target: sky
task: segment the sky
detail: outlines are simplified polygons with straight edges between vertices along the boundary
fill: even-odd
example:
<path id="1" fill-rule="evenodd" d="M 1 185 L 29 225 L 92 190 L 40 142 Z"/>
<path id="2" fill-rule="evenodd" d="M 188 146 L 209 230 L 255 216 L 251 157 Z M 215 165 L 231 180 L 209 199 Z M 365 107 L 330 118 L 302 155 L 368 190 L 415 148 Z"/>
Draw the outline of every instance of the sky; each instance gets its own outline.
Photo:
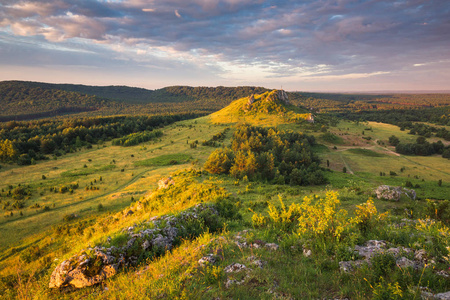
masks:
<path id="1" fill-rule="evenodd" d="M 175 85 L 206 86 L 262 86 L 268 88 L 281 88 L 292 91 L 385 91 L 450 90 L 450 0 L 314 0 L 310 1 L 276 0 L 46 0 L 39 1 L 0 0 L 0 80 L 19 80 L 96 85 L 125 85 L 153 89 Z"/>

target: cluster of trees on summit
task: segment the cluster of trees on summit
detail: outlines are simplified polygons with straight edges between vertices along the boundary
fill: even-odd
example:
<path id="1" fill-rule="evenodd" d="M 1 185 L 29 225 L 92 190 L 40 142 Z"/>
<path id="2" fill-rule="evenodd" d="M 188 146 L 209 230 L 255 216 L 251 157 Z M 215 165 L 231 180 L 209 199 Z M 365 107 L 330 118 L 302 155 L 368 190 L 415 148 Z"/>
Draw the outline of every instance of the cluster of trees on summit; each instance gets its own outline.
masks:
<path id="1" fill-rule="evenodd" d="M 231 148 L 225 147 L 214 151 L 209 157 L 204 166 L 205 170 L 214 174 L 229 174 L 237 178 L 247 178 L 250 180 L 262 180 L 271 181 L 280 184 L 303 185 L 318 185 L 326 182 L 322 169 L 319 166 L 319 159 L 313 152 L 311 147 L 315 144 L 315 137 L 290 131 L 284 131 L 273 128 L 267 128 L 255 127 L 247 125 L 242 125 L 234 131 Z"/>

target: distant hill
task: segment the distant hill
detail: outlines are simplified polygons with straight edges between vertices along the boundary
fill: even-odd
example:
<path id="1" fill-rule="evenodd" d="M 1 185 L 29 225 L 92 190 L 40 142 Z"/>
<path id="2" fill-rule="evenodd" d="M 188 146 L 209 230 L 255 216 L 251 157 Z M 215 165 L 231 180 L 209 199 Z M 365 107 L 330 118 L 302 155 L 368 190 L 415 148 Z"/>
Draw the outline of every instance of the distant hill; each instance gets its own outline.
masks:
<path id="1" fill-rule="evenodd" d="M 19 120 L 59 116 L 67 114 L 80 114 L 84 116 L 128 114 L 153 114 L 191 112 L 208 114 L 226 107 L 233 101 L 240 98 L 240 101 L 250 95 L 254 95 L 258 101 L 253 105 L 253 115 L 255 110 L 280 113 L 286 111 L 283 104 L 279 103 L 276 93 L 260 87 L 201 87 L 175 86 L 154 90 L 121 86 L 94 86 L 16 81 L 5 81 L 0 83 L 0 104 L 2 108 L 0 115 L 0 121 Z"/>
<path id="2" fill-rule="evenodd" d="M 55 84 L 35 82 L 15 81 L 2 81 L 0 85 L 0 104 L 2 108 L 0 115 L 0 121 L 32 119 L 34 118 L 51 117 L 67 114 L 83 113 L 88 115 L 147 114 L 181 113 L 188 112 L 203 113 L 207 114 L 218 110 L 224 107 L 234 100 L 249 94 L 265 92 L 266 88 L 256 87 L 198 87 L 176 86 L 153 90 L 123 86 L 93 86 L 66 84 Z"/>
<path id="3" fill-rule="evenodd" d="M 0 83 L 0 104 L 2 108 L 0 112 L 0 121 L 19 120 L 56 116 L 66 114 L 95 111 L 110 106 L 115 105 L 109 101 L 100 98 L 94 95 L 87 95 L 79 93 L 42 87 L 24 82 L 7 81 Z"/>
<path id="4" fill-rule="evenodd" d="M 233 101 L 230 105 L 210 115 L 212 123 L 227 123 L 242 122 L 257 125 L 265 125 L 274 126 L 278 124 L 282 124 L 288 122 L 297 122 L 303 120 L 312 120 L 312 116 L 310 112 L 291 104 L 287 93 L 282 90 L 274 90 L 259 94 L 255 94 Z"/>
<path id="5" fill-rule="evenodd" d="M 0 121 L 21 120 L 68 115 L 68 114 L 80 116 L 132 115 L 176 114 L 184 113 L 209 114 L 217 111 L 225 107 L 234 101 L 252 95 L 264 94 L 270 90 L 265 88 L 244 86 L 236 87 L 204 87 L 172 86 L 154 90 L 124 86 L 95 86 L 68 84 L 54 84 L 37 82 L 15 81 L 2 81 L 0 85 Z M 450 94 L 347 94 L 296 92 L 287 92 L 291 106 L 305 107 L 316 112 L 336 112 L 389 110 L 440 107 L 450 105 Z"/>
<path id="6" fill-rule="evenodd" d="M 59 90 L 87 95 L 96 96 L 100 98 L 134 104 L 163 103 L 173 102 L 176 103 L 190 101 L 202 100 L 206 101 L 223 100 L 234 100 L 252 93 L 261 93 L 268 90 L 261 87 L 249 87 L 245 86 L 239 87 L 201 87 L 179 86 L 171 86 L 160 89 L 152 90 L 142 88 L 123 86 L 94 86 L 70 84 L 56 84 L 36 82 L 13 81 L 0 82 L 0 86 L 4 84 L 13 85 L 30 88 L 39 88 L 47 90 Z"/>

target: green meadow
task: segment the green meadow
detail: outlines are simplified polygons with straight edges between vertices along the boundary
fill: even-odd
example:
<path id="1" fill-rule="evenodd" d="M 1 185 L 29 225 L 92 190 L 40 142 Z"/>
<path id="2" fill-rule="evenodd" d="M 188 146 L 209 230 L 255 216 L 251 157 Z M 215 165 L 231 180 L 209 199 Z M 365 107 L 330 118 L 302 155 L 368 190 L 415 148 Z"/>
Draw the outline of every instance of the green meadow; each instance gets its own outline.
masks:
<path id="1" fill-rule="evenodd" d="M 27 166 L 3 163 L 0 173 L 2 189 L 0 227 L 0 284 L 5 298 L 40 299 L 343 299 L 411 299 L 420 297 L 421 291 L 417 286 L 425 286 L 434 293 L 450 290 L 448 279 L 443 279 L 435 272 L 448 270 L 450 231 L 448 227 L 450 184 L 449 160 L 436 155 L 425 157 L 399 155 L 387 140 L 393 135 L 406 142 L 413 142 L 417 138 L 393 125 L 373 122 L 354 122 L 341 120 L 334 126 L 309 123 L 294 117 L 302 112 L 244 114 L 239 111 L 248 98 L 244 98 L 209 116 L 177 122 L 160 128 L 164 135 L 151 141 L 128 147 L 115 146 L 109 141 Z M 303 185 L 277 181 L 281 176 L 270 178 L 207 173 L 204 166 L 212 151 L 232 146 L 233 134 L 241 122 L 315 136 L 316 144 L 310 148 L 320 159 L 320 164 L 326 183 L 319 185 Z M 121 269 L 119 273 L 99 284 L 83 289 L 48 289 L 51 272 L 63 261 L 95 245 L 127 245 L 126 228 L 155 228 L 150 218 L 180 214 L 205 203 L 213 206 L 224 215 L 204 218 L 203 222 L 183 224 L 187 232 L 173 249 L 166 249 L 158 256 L 141 258 L 137 264 Z M 423 248 L 436 263 L 431 267 L 397 269 L 394 256 L 381 256 L 370 266 L 365 266 L 348 273 L 340 269 L 339 261 L 355 261 L 360 258 L 351 249 L 370 240 L 384 240 L 392 247 L 404 247 L 418 251 Z M 415 189 L 418 200 L 403 198 L 399 201 L 378 200 L 374 191 L 381 184 Z M 10 191 L 16 191 L 19 186 L 25 191 L 22 208 L 15 208 L 11 197 L 4 196 Z M 234 262 L 249 266 L 244 273 L 229 273 L 224 270 Z M 215 148 L 201 144 L 220 132 L 227 132 Z M 209 253 L 217 257 L 217 263 L 200 266 L 198 260 Z M 174 185 L 158 190 L 158 181 L 169 176 L 173 177 Z M 426 218 L 434 218 L 430 223 L 420 226 Z M 277 251 L 264 246 L 276 243 Z M 261 260 L 261 268 L 251 263 L 256 260 Z M 410 260 L 414 254 L 404 252 Z M 243 240 L 252 246 L 243 246 Z"/>

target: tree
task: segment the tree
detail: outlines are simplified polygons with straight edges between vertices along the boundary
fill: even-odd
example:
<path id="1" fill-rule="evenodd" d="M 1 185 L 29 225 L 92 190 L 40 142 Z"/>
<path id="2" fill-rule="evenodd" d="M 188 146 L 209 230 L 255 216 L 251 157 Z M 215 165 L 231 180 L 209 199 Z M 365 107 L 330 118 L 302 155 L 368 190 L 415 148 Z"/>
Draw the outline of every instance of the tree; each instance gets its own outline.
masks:
<path id="1" fill-rule="evenodd" d="M 1 140 L 0 143 L 0 160 L 3 161 L 11 160 L 15 158 L 17 154 L 17 152 L 13 144 L 13 142 L 7 139 L 5 140 Z"/>
<path id="2" fill-rule="evenodd" d="M 233 163 L 234 156 L 232 151 L 229 149 L 218 149 L 212 152 L 204 166 L 205 170 L 211 173 L 216 174 L 228 174 Z"/>
<path id="3" fill-rule="evenodd" d="M 389 140 L 388 140 L 390 144 L 390 145 L 395 146 L 397 146 L 400 142 L 400 141 L 396 136 L 392 135 L 393 136 L 389 137 Z"/>

